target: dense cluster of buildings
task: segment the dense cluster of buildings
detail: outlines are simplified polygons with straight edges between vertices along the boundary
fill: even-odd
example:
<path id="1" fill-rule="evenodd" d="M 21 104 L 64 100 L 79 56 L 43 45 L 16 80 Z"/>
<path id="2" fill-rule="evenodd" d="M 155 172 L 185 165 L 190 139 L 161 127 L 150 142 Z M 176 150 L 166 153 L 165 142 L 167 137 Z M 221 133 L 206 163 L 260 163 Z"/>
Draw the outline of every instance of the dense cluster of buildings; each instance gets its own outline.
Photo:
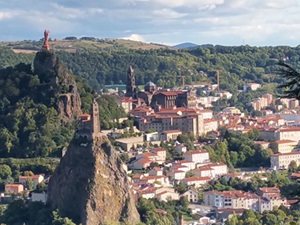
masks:
<path id="1" fill-rule="evenodd" d="M 231 99 L 232 93 L 219 89 L 217 85 L 204 85 L 200 86 L 203 93 L 215 93 L 211 95 L 198 97 L 195 90 L 191 87 L 168 89 L 164 90 L 158 87 L 152 82 L 145 83 L 144 90 L 137 91 L 134 82 L 134 75 L 131 67 L 128 71 L 128 79 L 125 96 L 119 98 L 119 102 L 126 112 L 133 117 L 138 130 L 144 134 L 139 140 L 139 145 L 145 141 L 155 143 L 162 141 L 176 141 L 179 134 L 190 133 L 197 137 L 211 135 L 218 137 L 218 128 L 222 126 L 230 130 L 246 133 L 254 128 L 258 130 L 261 141 L 255 142 L 266 149 L 271 148 L 274 152 L 270 159 L 272 169 L 286 169 L 293 160 L 300 166 L 300 151 L 298 151 L 298 143 L 300 135 L 300 114 L 297 110 L 299 103 L 297 99 L 281 99 L 275 98 L 270 94 L 265 94 L 258 98 L 254 98 L 249 104 L 255 111 L 260 111 L 262 115 L 254 117 L 241 112 L 237 107 L 226 107 L 222 111 L 215 113 L 211 110 L 212 104 L 222 98 Z M 132 177 L 133 186 L 136 196 L 141 196 L 145 198 L 151 198 L 155 197 L 161 200 L 172 199 L 177 199 L 181 196 L 173 190 L 174 185 L 181 184 L 189 188 L 187 192 L 183 194 L 191 202 L 199 202 L 197 189 L 202 187 L 212 179 L 224 176 L 229 176 L 227 165 L 221 162 L 214 163 L 210 162 L 209 155 L 206 151 L 200 148 L 196 150 L 189 150 L 182 144 L 175 142 L 175 151 L 183 156 L 181 160 L 167 160 L 165 150 L 161 148 L 143 148 L 143 152 L 139 152 L 128 167 L 134 170 L 143 170 L 143 173 L 134 173 Z M 221 211 L 251 209 L 258 212 L 274 209 L 272 207 L 282 205 L 289 206 L 286 199 L 281 197 L 277 187 L 270 188 L 262 187 L 255 193 L 239 191 L 209 191 L 203 193 L 203 201 L 205 205 L 216 208 Z M 255 83 L 245 83 L 242 91 L 259 89 L 262 85 Z M 126 145 L 125 150 L 129 151 L 137 143 L 132 142 Z"/>
<path id="2" fill-rule="evenodd" d="M 173 199 L 174 200 L 179 199 L 179 194 L 175 192 L 174 185 L 181 183 L 187 187 L 191 187 L 200 188 L 212 179 L 219 177 L 227 173 L 228 171 L 227 165 L 221 162 L 214 163 L 210 162 L 209 155 L 205 150 L 192 150 L 183 152 L 183 159 L 170 162 L 166 162 L 166 150 L 160 148 L 151 148 L 149 151 L 137 154 L 134 161 L 129 164 L 129 168 L 133 169 L 136 171 L 142 170 L 144 171 L 134 173 L 132 177 L 133 187 L 137 197 L 151 198 L 156 197 L 161 200 Z M 196 198 L 195 195 L 187 196 L 190 202 L 199 202 L 198 193 Z M 147 168 L 149 172 L 145 172 Z"/>

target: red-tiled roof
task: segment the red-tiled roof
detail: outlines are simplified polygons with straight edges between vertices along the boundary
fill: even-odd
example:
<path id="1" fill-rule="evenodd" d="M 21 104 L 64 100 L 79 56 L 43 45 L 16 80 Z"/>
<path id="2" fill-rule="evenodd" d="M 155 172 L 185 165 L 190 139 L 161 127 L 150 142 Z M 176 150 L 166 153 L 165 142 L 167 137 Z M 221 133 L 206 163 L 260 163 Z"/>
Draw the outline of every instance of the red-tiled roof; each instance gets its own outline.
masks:
<path id="1" fill-rule="evenodd" d="M 275 143 L 280 144 L 292 143 L 296 143 L 294 142 L 298 143 L 296 141 L 290 140 L 276 140 Z"/>
<path id="2" fill-rule="evenodd" d="M 137 161 L 144 164 L 146 163 L 150 163 L 151 162 L 148 157 L 142 157 L 144 158 L 139 158 Z"/>
<path id="3" fill-rule="evenodd" d="M 281 132 L 291 132 L 300 131 L 300 127 L 285 127 L 283 128 L 279 128 L 278 131 Z"/>
<path id="4" fill-rule="evenodd" d="M 24 186 L 21 184 L 5 184 L 5 187 L 17 187 L 21 185 Z"/>
<path id="5" fill-rule="evenodd" d="M 191 181 L 203 181 L 208 180 L 206 181 L 210 180 L 210 177 L 205 176 L 207 177 L 194 176 L 196 177 L 190 177 L 183 179 L 188 182 Z"/>
<path id="6" fill-rule="evenodd" d="M 296 151 L 294 152 L 283 153 L 279 153 L 272 155 L 271 154 L 271 158 L 273 156 L 279 156 L 292 155 L 300 155 L 300 151 Z"/>
<path id="7" fill-rule="evenodd" d="M 185 155 L 200 154 L 207 153 L 207 151 L 205 150 L 190 150 L 182 154 Z"/>

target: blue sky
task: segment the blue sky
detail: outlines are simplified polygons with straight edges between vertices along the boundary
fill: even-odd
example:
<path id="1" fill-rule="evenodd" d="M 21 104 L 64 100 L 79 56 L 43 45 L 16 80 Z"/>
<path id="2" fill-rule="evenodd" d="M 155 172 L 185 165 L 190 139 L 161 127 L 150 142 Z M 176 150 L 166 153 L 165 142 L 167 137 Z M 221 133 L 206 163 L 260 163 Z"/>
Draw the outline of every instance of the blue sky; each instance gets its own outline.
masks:
<path id="1" fill-rule="evenodd" d="M 294 0 L 53 0 L 49 1 L 43 0 L 10 0 L 0 2 L 0 41 L 17 40 L 37 40 L 43 37 L 43 31 L 46 29 L 50 30 L 50 37 L 60 39 L 69 36 L 91 36 L 101 38 L 126 38 L 139 41 L 150 42 L 172 45 L 184 42 L 190 42 L 201 44 L 239 45 L 246 44 L 253 46 L 271 46 L 282 45 L 297 46 L 300 41 L 300 0 Z"/>

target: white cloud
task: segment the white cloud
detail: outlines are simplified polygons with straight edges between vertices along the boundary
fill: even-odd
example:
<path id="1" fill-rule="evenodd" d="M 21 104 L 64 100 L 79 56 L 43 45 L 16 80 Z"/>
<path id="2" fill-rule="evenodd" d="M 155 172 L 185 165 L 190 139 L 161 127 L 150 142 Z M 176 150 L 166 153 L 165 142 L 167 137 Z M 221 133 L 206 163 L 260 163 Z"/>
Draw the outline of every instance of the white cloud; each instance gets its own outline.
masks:
<path id="1" fill-rule="evenodd" d="M 0 11 L 0 22 L 2 20 L 9 19 L 15 16 L 16 14 L 16 12 L 8 11 Z"/>
<path id="2" fill-rule="evenodd" d="M 167 8 L 163 8 L 163 9 L 154 10 L 153 13 L 154 16 L 157 16 L 161 18 L 175 19 L 180 18 L 186 15 L 187 14 L 181 13 L 179 13 L 173 10 Z"/>
<path id="3" fill-rule="evenodd" d="M 145 42 L 144 38 L 142 38 L 144 37 L 138 34 L 132 34 L 126 37 L 122 37 L 121 39 L 130 40 L 134 41 Z"/>

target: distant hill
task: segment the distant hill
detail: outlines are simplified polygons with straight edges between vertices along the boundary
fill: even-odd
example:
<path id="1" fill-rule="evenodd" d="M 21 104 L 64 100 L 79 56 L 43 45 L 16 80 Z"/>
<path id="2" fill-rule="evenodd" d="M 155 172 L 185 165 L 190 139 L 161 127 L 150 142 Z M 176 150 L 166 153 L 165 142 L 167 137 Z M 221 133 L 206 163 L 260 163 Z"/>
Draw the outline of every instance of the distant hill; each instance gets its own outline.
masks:
<path id="1" fill-rule="evenodd" d="M 184 42 L 186 43 L 183 43 L 173 46 L 175 48 L 189 48 L 198 46 L 198 44 L 188 42 Z"/>
<path id="2" fill-rule="evenodd" d="M 84 38 L 76 39 L 78 38 L 70 39 L 65 38 L 61 40 L 57 39 L 50 39 L 49 42 L 51 49 L 58 51 L 75 52 L 78 50 L 90 50 L 113 49 L 141 49 L 143 50 L 173 48 L 168 46 L 154 43 L 147 43 L 141 42 L 122 39 L 112 39 Z M 3 47 L 11 49 L 17 53 L 34 53 L 40 50 L 42 44 L 42 40 L 37 41 L 31 40 L 25 40 L 23 41 L 14 41 L 0 42 L 0 47 Z"/>

